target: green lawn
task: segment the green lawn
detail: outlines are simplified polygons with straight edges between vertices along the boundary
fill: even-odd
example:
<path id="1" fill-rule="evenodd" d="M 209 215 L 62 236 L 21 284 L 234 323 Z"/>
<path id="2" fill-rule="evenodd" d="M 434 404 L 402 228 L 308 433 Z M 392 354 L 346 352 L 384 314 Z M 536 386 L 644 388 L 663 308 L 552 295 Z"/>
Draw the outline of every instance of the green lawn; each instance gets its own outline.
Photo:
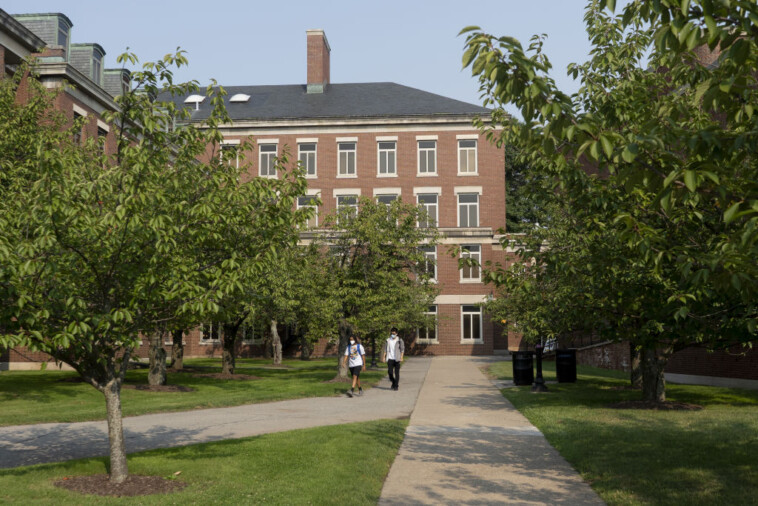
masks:
<path id="1" fill-rule="evenodd" d="M 104 498 L 97 496 L 85 496 L 54 487 L 52 483 L 67 476 L 105 473 L 107 459 L 99 458 L 0 470 L 0 504 L 98 505 L 103 504 L 234 504 L 357 504 L 376 505 L 382 485 L 402 441 L 408 420 L 381 420 L 347 425 L 323 427 L 169 449 L 148 451 L 130 455 L 128 461 L 131 474 L 170 476 L 181 470 L 177 479 L 189 484 L 184 490 L 168 495 L 158 495 L 127 498 Z"/>
<path id="2" fill-rule="evenodd" d="M 503 389 L 502 394 L 542 432 L 548 440 L 584 477 L 609 505 L 649 504 L 662 505 L 738 505 L 758 504 L 758 391 L 750 390 L 667 384 L 667 399 L 705 406 L 702 411 L 681 411 L 619 410 L 607 408 L 608 404 L 642 397 L 639 391 L 619 389 L 629 384 L 626 373 L 579 366 L 577 384 L 549 384 L 550 393 L 533 395 L 528 386 Z M 512 379 L 511 362 L 500 362 L 490 367 L 490 373 L 501 379 Z M 544 363 L 544 376 L 547 381 L 555 380 L 554 363 Z"/>
<path id="3" fill-rule="evenodd" d="M 221 380 L 195 377 L 189 373 L 169 373 L 168 384 L 189 386 L 197 390 L 190 392 L 166 393 L 122 389 L 122 406 L 124 417 L 150 413 L 230 406 L 308 397 L 321 397 L 342 394 L 349 385 L 342 383 L 325 383 L 336 375 L 336 358 L 305 360 L 284 360 L 285 368 L 273 368 L 269 359 L 239 359 L 235 372 L 261 377 L 257 380 Z M 103 395 L 88 384 L 64 382 L 60 380 L 77 377 L 76 372 L 44 371 L 12 371 L 0 373 L 0 426 L 48 422 L 71 422 L 105 419 L 105 403 Z M 203 367 L 202 372 L 221 372 L 220 359 L 190 359 L 185 361 L 186 366 Z M 147 371 L 143 369 L 127 372 L 127 384 L 147 384 Z M 367 370 L 361 376 L 365 388 L 375 385 L 385 374 L 380 371 Z"/>

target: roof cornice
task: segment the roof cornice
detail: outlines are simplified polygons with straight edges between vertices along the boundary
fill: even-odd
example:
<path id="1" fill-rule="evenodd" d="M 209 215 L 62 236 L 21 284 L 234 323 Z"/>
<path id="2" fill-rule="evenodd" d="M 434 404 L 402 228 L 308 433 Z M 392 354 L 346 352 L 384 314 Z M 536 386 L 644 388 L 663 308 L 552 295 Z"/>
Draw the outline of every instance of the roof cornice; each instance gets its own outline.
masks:
<path id="1" fill-rule="evenodd" d="M 32 53 L 37 52 L 46 46 L 45 42 L 30 30 L 8 13 L 0 8 L 0 25 L 2 25 L 4 32 L 25 49 L 28 53 L 20 56 L 25 57 Z"/>
<path id="2" fill-rule="evenodd" d="M 35 69 L 41 81 L 52 78 L 62 78 L 68 81 L 81 91 L 98 102 L 103 108 L 114 111 L 119 108 L 111 96 L 103 89 L 94 83 L 87 77 L 67 62 L 47 62 L 42 59 L 37 62 Z"/>

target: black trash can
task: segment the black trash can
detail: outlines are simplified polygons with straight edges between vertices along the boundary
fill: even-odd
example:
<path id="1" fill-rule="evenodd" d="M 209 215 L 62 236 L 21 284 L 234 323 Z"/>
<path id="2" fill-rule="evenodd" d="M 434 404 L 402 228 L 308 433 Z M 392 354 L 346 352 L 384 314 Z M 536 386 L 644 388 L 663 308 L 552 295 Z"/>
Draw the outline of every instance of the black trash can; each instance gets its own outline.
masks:
<path id="1" fill-rule="evenodd" d="M 518 386 L 523 385 L 530 385 L 534 382 L 533 359 L 533 352 L 529 351 L 517 351 L 512 353 L 513 376 L 514 384 Z"/>
<path id="2" fill-rule="evenodd" d="M 555 359 L 557 379 L 559 383 L 576 382 L 576 349 L 560 349 L 556 351 Z"/>

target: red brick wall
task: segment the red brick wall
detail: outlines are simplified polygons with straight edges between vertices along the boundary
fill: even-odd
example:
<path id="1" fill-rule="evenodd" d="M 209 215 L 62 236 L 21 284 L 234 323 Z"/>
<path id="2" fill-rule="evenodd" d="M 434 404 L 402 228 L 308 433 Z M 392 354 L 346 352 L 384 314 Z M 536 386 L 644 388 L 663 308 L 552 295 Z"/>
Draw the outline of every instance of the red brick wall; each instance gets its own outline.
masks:
<path id="1" fill-rule="evenodd" d="M 758 352 L 755 348 L 746 350 L 740 347 L 734 347 L 730 349 L 711 352 L 701 348 L 687 348 L 676 353 L 670 358 L 666 368 L 666 372 L 680 374 L 710 376 L 743 379 L 758 380 Z"/>

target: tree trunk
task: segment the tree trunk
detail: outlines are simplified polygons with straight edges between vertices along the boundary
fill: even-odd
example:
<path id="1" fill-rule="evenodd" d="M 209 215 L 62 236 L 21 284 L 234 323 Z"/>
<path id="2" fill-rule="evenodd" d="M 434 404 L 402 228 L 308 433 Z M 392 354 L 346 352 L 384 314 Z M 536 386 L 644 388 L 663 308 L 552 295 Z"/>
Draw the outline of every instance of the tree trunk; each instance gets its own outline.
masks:
<path id="1" fill-rule="evenodd" d="M 641 354 L 639 349 L 634 344 L 630 342 L 630 380 L 632 388 L 642 388 L 643 384 L 641 364 Z"/>
<path id="2" fill-rule="evenodd" d="M 171 365 L 172 369 L 177 370 L 181 370 L 183 367 L 183 356 L 184 350 L 183 337 L 184 331 L 181 329 L 172 331 L 172 360 Z"/>
<path id="3" fill-rule="evenodd" d="M 223 328 L 224 332 L 223 339 L 222 364 L 222 374 L 234 374 L 236 358 L 236 346 L 239 324 L 224 324 Z"/>
<path id="4" fill-rule="evenodd" d="M 341 320 L 339 326 L 338 360 L 338 378 L 348 380 L 350 376 L 348 366 L 344 362 L 344 353 L 348 345 L 350 335 L 352 332 L 351 326 L 343 320 Z"/>
<path id="5" fill-rule="evenodd" d="M 154 332 L 150 334 L 149 357 L 149 364 L 148 381 L 149 385 L 165 385 L 167 377 L 166 368 L 166 352 L 163 346 L 163 332 Z"/>
<path id="6" fill-rule="evenodd" d="M 309 360 L 312 352 L 311 344 L 304 334 L 300 336 L 301 347 L 301 351 L 300 360 Z"/>
<path id="7" fill-rule="evenodd" d="M 272 340 L 273 358 L 273 365 L 282 365 L 282 345 L 280 337 L 278 331 L 277 326 L 277 322 L 275 319 L 271 319 L 270 330 Z"/>
<path id="8" fill-rule="evenodd" d="M 113 379 L 101 390 L 106 398 L 107 419 L 110 448 L 110 483 L 124 483 L 128 475 L 128 470 L 125 445 L 123 436 L 122 413 L 120 399 L 120 395 L 121 381 Z"/>
<path id="9" fill-rule="evenodd" d="M 641 355 L 643 398 L 644 401 L 665 402 L 665 381 L 664 370 L 668 357 L 668 352 L 666 348 L 656 346 L 649 348 L 643 348 Z"/>

